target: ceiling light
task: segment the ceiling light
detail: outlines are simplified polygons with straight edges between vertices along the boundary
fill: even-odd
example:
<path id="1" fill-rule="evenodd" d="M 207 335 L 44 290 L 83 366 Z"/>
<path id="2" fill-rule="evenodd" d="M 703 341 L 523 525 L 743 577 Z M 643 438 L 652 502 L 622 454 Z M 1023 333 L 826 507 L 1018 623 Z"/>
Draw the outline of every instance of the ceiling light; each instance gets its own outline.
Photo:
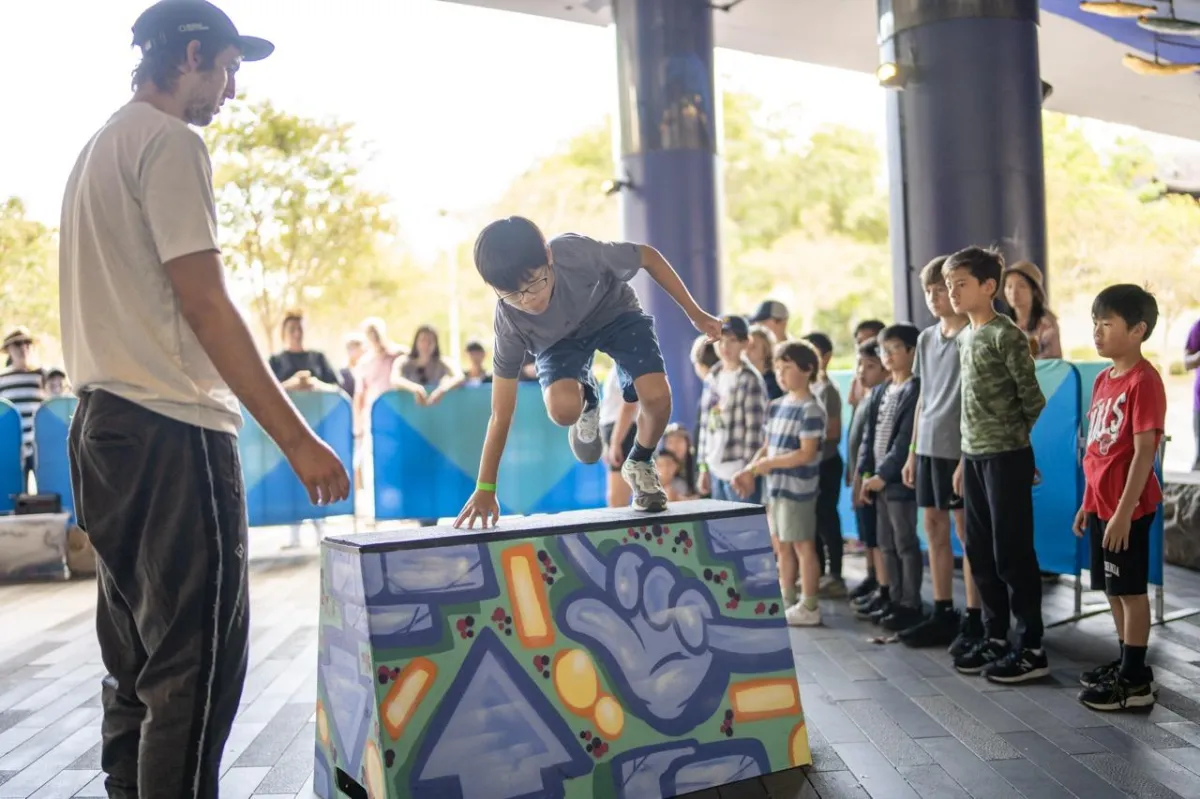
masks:
<path id="1" fill-rule="evenodd" d="M 1122 63 L 1130 70 L 1141 75 L 1158 76 L 1167 76 L 1187 74 L 1200 70 L 1200 63 L 1164 63 L 1156 59 L 1152 60 L 1128 52 L 1123 58 Z"/>
<path id="2" fill-rule="evenodd" d="M 1080 2 L 1080 9 L 1087 12 L 1108 17 L 1125 18 L 1139 17 L 1150 12 L 1157 12 L 1157 6 L 1140 3 L 1113 0 L 1110 1 Z"/>
<path id="3" fill-rule="evenodd" d="M 889 61 L 879 65 L 875 72 L 875 76 L 880 86 L 887 88 L 903 89 L 911 74 L 911 70 L 896 63 Z"/>

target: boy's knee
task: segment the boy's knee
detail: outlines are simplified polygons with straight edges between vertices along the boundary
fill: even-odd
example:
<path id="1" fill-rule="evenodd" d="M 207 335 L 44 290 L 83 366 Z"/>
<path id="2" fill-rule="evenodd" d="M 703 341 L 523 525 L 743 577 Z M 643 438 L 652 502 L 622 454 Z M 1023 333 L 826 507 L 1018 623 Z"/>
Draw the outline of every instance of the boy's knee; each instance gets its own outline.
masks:
<path id="1" fill-rule="evenodd" d="M 548 415 L 554 423 L 560 426 L 569 426 L 575 423 L 582 412 L 583 402 L 578 382 L 564 380 L 553 383 L 545 392 L 545 399 Z"/>
<path id="2" fill-rule="evenodd" d="M 634 383 L 638 396 L 638 400 L 644 411 L 656 415 L 669 415 L 672 408 L 672 397 L 671 390 L 664 374 L 646 375 Z"/>

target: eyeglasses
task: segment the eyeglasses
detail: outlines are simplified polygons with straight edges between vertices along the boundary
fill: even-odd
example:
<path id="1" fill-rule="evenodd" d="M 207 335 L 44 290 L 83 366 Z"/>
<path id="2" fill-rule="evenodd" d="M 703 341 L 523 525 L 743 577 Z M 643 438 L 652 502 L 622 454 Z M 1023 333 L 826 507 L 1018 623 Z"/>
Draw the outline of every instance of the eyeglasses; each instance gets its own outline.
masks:
<path id="1" fill-rule="evenodd" d="M 529 299 L 535 296 L 545 289 L 548 284 L 550 274 L 549 269 L 551 268 L 547 265 L 544 269 L 544 274 L 530 282 L 524 289 L 502 295 L 498 295 L 499 299 L 506 304 L 517 306 L 523 305 Z"/>

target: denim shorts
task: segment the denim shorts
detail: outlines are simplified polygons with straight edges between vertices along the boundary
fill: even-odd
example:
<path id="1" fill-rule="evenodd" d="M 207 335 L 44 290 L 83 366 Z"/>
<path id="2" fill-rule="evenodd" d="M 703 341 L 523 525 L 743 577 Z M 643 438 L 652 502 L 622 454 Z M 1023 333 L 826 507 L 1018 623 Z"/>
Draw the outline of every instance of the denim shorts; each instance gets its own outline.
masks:
<path id="1" fill-rule="evenodd" d="M 573 379 L 590 386 L 598 395 L 598 388 L 591 370 L 596 350 L 606 353 L 614 360 L 624 400 L 630 403 L 638 401 L 633 382 L 644 375 L 665 372 L 665 364 L 653 324 L 653 318 L 639 311 L 631 311 L 623 314 L 588 336 L 569 338 L 561 340 L 537 356 L 535 364 L 539 382 L 543 390 L 560 379 Z"/>

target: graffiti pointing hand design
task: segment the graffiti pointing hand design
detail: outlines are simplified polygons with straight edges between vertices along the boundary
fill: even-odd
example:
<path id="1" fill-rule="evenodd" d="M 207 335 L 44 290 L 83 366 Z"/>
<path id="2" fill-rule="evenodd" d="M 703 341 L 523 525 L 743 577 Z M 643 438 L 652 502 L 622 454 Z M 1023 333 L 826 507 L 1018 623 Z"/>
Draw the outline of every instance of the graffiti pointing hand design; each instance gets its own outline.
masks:
<path id="1" fill-rule="evenodd" d="M 724 699 L 731 672 L 787 669 L 793 665 L 787 630 L 779 620 L 761 621 L 723 619 L 707 586 L 697 578 L 684 576 L 673 562 L 650 556 L 640 545 L 620 545 L 606 556 L 600 554 L 584 535 L 566 535 L 558 540 L 564 554 L 586 585 L 559 607 L 559 625 L 569 636 L 585 644 L 609 672 L 627 709 L 664 735 L 682 735 L 709 718 Z"/>

